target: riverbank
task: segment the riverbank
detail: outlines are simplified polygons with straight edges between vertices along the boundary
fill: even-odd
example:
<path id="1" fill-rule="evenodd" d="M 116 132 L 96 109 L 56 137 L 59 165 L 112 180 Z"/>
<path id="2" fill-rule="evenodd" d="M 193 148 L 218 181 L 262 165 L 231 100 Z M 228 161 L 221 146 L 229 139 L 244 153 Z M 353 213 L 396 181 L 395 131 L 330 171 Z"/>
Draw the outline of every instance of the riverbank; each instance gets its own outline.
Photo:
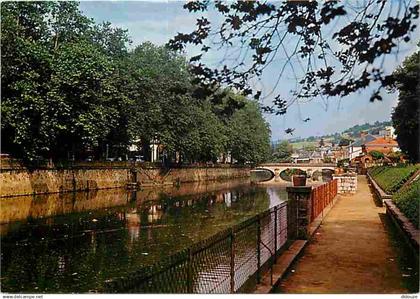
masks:
<path id="1" fill-rule="evenodd" d="M 0 197 L 20 196 L 27 195 L 71 192 L 78 191 L 117 188 L 124 188 L 130 183 L 145 187 L 150 186 L 155 186 L 167 184 L 171 185 L 189 182 L 200 182 L 226 180 L 241 178 L 248 178 L 250 175 L 250 168 L 246 167 L 235 167 L 229 166 L 201 167 L 184 167 L 167 169 L 154 167 L 129 167 L 101 168 L 97 167 L 93 168 L 86 167 L 80 168 L 58 169 L 39 169 L 35 170 L 19 169 L 13 169 L 3 170 L 0 174 L 1 186 L 0 193 Z"/>

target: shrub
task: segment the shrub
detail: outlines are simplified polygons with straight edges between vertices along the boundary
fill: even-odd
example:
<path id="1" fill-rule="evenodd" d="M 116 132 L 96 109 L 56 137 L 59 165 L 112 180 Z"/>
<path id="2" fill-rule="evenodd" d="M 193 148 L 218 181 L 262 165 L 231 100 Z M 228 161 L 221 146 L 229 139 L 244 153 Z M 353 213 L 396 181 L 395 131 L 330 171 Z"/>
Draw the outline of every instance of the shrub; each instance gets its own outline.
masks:
<path id="1" fill-rule="evenodd" d="M 417 179 L 416 181 L 409 185 L 405 187 L 400 189 L 399 191 L 395 193 L 393 197 L 393 201 L 396 205 L 407 218 L 419 229 L 419 216 L 420 194 L 420 179 Z"/>
<path id="2" fill-rule="evenodd" d="M 290 181 L 292 180 L 292 176 L 295 175 L 306 175 L 306 172 L 302 170 L 294 168 L 290 169 L 288 168 L 280 173 L 280 176 L 283 180 Z"/>
<path id="3" fill-rule="evenodd" d="M 413 175 L 416 170 L 420 169 L 420 165 L 407 165 L 403 166 L 393 167 L 385 166 L 375 167 L 370 169 L 369 173 L 374 179 L 381 188 L 387 193 L 393 194 Z"/>
<path id="4" fill-rule="evenodd" d="M 385 157 L 383 153 L 375 150 L 371 151 L 369 153 L 373 158 L 375 160 L 383 159 Z"/>

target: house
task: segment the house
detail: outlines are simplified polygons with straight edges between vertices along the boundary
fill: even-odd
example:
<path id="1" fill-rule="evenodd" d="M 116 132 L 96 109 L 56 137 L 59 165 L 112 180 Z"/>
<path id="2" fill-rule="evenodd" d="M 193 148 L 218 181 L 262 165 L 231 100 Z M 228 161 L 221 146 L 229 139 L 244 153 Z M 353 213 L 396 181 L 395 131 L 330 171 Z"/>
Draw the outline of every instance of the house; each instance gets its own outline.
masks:
<path id="1" fill-rule="evenodd" d="M 346 138 L 342 138 L 336 147 L 335 146 L 332 150 L 333 161 L 335 161 L 337 162 L 342 160 L 349 159 L 349 147 L 352 142 L 352 140 Z"/>
<path id="2" fill-rule="evenodd" d="M 294 153 L 291 156 L 293 164 L 294 163 L 309 163 L 310 161 L 310 154 L 308 151 L 304 150 L 298 150 L 298 151 Z"/>
<path id="3" fill-rule="evenodd" d="M 299 150 L 295 152 L 291 155 L 292 161 L 292 162 L 297 164 L 301 163 L 305 163 L 314 164 L 323 163 L 323 161 L 325 157 L 331 157 L 331 151 L 328 147 L 323 150 L 319 149 L 313 151 L 309 151 L 304 149 Z"/>
<path id="4" fill-rule="evenodd" d="M 388 154 L 392 152 L 395 152 L 400 151 L 398 144 L 395 140 L 389 137 L 379 137 L 374 140 L 367 142 L 363 145 L 363 153 L 369 153 L 373 151 L 376 151 L 380 152 L 384 154 Z"/>
<path id="5" fill-rule="evenodd" d="M 395 130 L 393 126 L 386 126 L 384 129 L 379 131 L 379 135 L 385 137 L 392 138 L 390 139 L 395 139 L 396 137 Z"/>
<path id="6" fill-rule="evenodd" d="M 313 151 L 310 155 L 310 163 L 323 163 L 323 153 L 320 151 Z"/>
<path id="7" fill-rule="evenodd" d="M 359 139 L 351 143 L 348 147 L 348 158 L 351 160 L 361 155 L 363 155 L 363 145 L 366 143 L 373 141 L 377 139 L 378 138 L 374 136 L 365 132 L 361 132 L 361 135 Z"/>

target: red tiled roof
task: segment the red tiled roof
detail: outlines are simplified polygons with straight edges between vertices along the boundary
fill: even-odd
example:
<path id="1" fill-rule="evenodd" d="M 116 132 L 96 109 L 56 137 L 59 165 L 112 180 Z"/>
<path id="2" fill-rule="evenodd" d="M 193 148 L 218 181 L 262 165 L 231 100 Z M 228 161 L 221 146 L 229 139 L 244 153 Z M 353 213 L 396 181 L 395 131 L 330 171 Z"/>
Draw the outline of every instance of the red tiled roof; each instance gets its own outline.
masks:
<path id="1" fill-rule="evenodd" d="M 398 146 L 398 143 L 394 140 L 390 138 L 385 138 L 381 137 L 367 143 L 364 145 L 369 146 Z"/>

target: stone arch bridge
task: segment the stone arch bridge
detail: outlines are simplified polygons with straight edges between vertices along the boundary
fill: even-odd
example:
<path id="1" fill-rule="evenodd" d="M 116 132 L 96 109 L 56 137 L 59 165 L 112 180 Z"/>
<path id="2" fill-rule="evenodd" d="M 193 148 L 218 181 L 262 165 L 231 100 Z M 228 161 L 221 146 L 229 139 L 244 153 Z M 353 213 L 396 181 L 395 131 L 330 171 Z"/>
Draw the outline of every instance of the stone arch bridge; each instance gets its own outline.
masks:
<path id="1" fill-rule="evenodd" d="M 306 172 L 309 177 L 312 177 L 312 174 L 317 171 L 322 172 L 322 170 L 328 170 L 333 171 L 337 168 L 336 164 L 330 163 L 320 163 L 316 164 L 302 163 L 269 163 L 263 164 L 257 166 L 254 170 L 263 170 L 271 172 L 273 178 L 280 178 L 280 173 L 288 169 L 299 169 Z"/>

